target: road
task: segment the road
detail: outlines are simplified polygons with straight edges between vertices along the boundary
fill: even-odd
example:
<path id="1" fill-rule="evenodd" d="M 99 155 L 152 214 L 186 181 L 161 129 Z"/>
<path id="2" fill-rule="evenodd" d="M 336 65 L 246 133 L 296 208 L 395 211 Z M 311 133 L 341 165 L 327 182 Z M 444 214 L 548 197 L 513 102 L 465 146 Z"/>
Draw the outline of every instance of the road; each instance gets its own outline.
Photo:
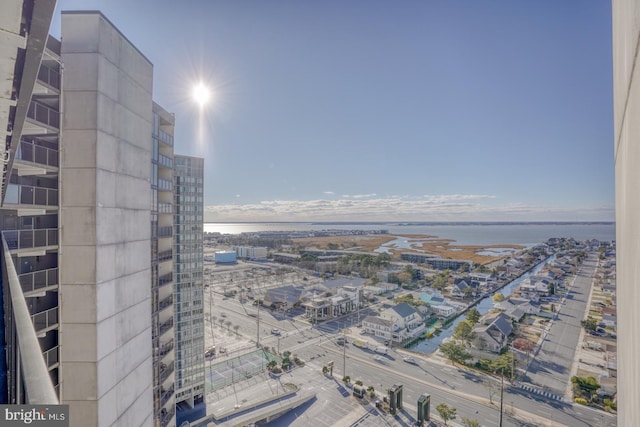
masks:
<path id="1" fill-rule="evenodd" d="M 539 352 L 530 364 L 525 376 L 520 382 L 530 383 L 556 395 L 565 396 L 570 382 L 570 374 L 581 331 L 581 322 L 584 318 L 594 274 L 597 266 L 597 254 L 590 253 L 579 270 L 574 282 L 569 290 L 563 303 L 559 308 L 558 318 L 553 322 L 545 337 Z"/>

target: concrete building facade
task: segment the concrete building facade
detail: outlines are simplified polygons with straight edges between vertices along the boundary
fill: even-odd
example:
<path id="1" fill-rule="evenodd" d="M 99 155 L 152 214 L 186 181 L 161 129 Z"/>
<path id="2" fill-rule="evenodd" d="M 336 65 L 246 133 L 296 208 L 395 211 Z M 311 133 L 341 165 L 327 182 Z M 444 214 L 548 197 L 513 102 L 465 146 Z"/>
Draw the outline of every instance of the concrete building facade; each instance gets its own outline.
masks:
<path id="1" fill-rule="evenodd" d="M 63 150 L 60 157 L 60 242 L 62 249 L 59 261 L 61 297 L 60 331 L 62 400 L 70 405 L 70 419 L 73 426 L 106 425 L 153 425 L 152 327 L 151 304 L 150 214 L 151 194 L 149 189 L 151 156 L 153 65 L 101 14 L 96 12 L 63 12 L 61 57 L 64 65 L 63 82 Z"/>
<path id="2" fill-rule="evenodd" d="M 617 331 L 618 353 L 618 406 L 618 425 L 623 426 L 639 425 L 640 421 L 640 364 L 638 357 L 640 350 L 640 275 L 639 263 L 640 255 L 640 222 L 638 218 L 640 210 L 640 170 L 638 166 L 640 162 L 640 62 L 638 56 L 638 51 L 640 44 L 640 0 L 613 0 L 612 5 L 613 35 L 613 77 L 614 99 L 614 146 L 616 193 L 617 299 L 618 327 Z"/>

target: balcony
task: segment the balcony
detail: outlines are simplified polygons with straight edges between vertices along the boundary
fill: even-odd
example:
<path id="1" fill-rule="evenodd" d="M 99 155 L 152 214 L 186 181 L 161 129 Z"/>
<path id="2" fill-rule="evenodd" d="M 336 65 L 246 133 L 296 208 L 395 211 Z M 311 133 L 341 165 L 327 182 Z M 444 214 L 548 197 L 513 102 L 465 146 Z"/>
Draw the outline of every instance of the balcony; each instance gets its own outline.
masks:
<path id="1" fill-rule="evenodd" d="M 37 77 L 37 80 L 45 84 L 50 87 L 55 89 L 60 90 L 60 73 L 56 70 L 52 68 L 46 66 L 42 64 L 40 67 Z"/>
<path id="2" fill-rule="evenodd" d="M 23 140 L 20 143 L 16 152 L 15 160 L 19 160 L 57 168 L 59 166 L 58 159 L 58 151 L 53 149 L 48 148 Z"/>
<path id="3" fill-rule="evenodd" d="M 158 237 L 171 237 L 173 234 L 173 227 L 171 226 L 166 226 L 162 227 L 159 227 L 158 230 Z"/>
<path id="4" fill-rule="evenodd" d="M 171 294 L 164 299 L 160 301 L 156 308 L 153 309 L 154 314 L 158 313 L 165 308 L 170 307 L 173 303 L 173 295 Z"/>
<path id="5" fill-rule="evenodd" d="M 49 206 L 58 207 L 58 190 L 56 189 L 30 186 L 24 185 L 8 184 L 5 199 L 5 204 L 37 205 L 40 206 Z"/>
<path id="6" fill-rule="evenodd" d="M 170 408 L 168 412 L 164 407 L 161 411 L 160 416 L 160 426 L 162 427 L 166 427 L 170 422 L 173 418 L 175 413 L 175 409 L 174 408 Z"/>
<path id="7" fill-rule="evenodd" d="M 40 312 L 32 315 L 31 317 L 35 331 L 38 336 L 42 335 L 48 331 L 57 327 L 58 325 L 58 307 L 54 307 L 45 311 Z"/>
<path id="8" fill-rule="evenodd" d="M 158 336 L 161 336 L 166 332 L 173 327 L 173 318 L 169 318 L 168 320 L 158 326 Z"/>
<path id="9" fill-rule="evenodd" d="M 161 178 L 158 178 L 157 189 L 161 191 L 169 191 L 169 192 L 173 191 L 173 182 L 170 180 L 165 179 Z"/>
<path id="10" fill-rule="evenodd" d="M 39 123 L 51 128 L 58 129 L 60 125 L 59 112 L 47 106 L 34 101 L 32 101 L 29 106 L 27 113 L 27 117 Z"/>
<path id="11" fill-rule="evenodd" d="M 56 247 L 58 244 L 58 229 L 39 229 L 35 230 L 8 230 L 1 232 L 6 242 L 9 250 L 16 250 L 31 249 L 51 247 Z"/>
<path id="12" fill-rule="evenodd" d="M 58 269 L 55 268 L 50 269 L 27 273 L 19 275 L 19 280 L 24 294 L 28 294 L 48 288 L 58 285 Z"/>
<path id="13" fill-rule="evenodd" d="M 159 384 L 163 384 L 165 380 L 169 377 L 170 374 L 174 372 L 174 363 L 172 360 L 172 362 L 167 365 L 168 364 L 161 363 L 159 367 Z"/>
<path id="14" fill-rule="evenodd" d="M 33 319 L 29 312 L 4 232 L 1 237 L 3 250 L 2 263 L 2 272 L 5 285 L 5 305 L 10 312 L 5 314 L 8 330 L 6 348 L 8 374 L 7 379 L 8 404 L 33 404 L 50 405 L 59 403 L 55 387 L 49 374 L 48 367 L 57 362 L 57 347 L 55 357 L 51 348 L 44 357 L 37 337 Z M 54 320 L 46 313 L 44 321 Z"/>
<path id="15" fill-rule="evenodd" d="M 44 356 L 46 366 L 50 369 L 52 369 L 58 366 L 59 360 L 59 352 L 58 354 L 59 347 L 57 346 L 50 349 L 43 353 L 43 358 Z"/>
<path id="16" fill-rule="evenodd" d="M 162 387 L 157 391 L 160 404 L 159 405 L 160 407 L 164 406 L 167 402 L 173 395 L 174 390 L 174 386 L 172 383 L 172 386 L 167 390 L 166 390 Z"/>
<path id="17" fill-rule="evenodd" d="M 172 260 L 173 256 L 173 252 L 172 250 L 168 250 L 159 253 L 157 258 L 158 262 L 162 262 L 170 260 Z"/>
<path id="18" fill-rule="evenodd" d="M 159 141 L 169 146 L 173 146 L 173 136 L 170 135 L 162 130 L 159 130 L 157 137 Z"/>
<path id="19" fill-rule="evenodd" d="M 172 169 L 173 169 L 173 161 L 170 157 L 159 154 L 158 159 L 158 164 L 167 168 Z"/>

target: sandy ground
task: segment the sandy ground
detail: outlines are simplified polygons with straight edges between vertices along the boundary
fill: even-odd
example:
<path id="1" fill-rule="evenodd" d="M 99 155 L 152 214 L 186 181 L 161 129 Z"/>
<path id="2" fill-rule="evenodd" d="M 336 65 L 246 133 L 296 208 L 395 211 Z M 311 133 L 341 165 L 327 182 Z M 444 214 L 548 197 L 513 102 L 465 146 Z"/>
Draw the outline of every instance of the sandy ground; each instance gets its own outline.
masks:
<path id="1" fill-rule="evenodd" d="M 475 263 L 486 264 L 498 260 L 504 256 L 497 256 L 481 255 L 477 253 L 493 248 L 503 248 L 520 249 L 524 247 L 516 245 L 502 245 L 472 246 L 456 245 L 454 240 L 446 239 L 440 239 L 432 236 L 418 235 L 373 235 L 337 236 L 300 238 L 294 240 L 295 243 L 309 248 L 328 249 L 330 245 L 336 245 L 339 250 L 355 250 L 372 253 L 381 246 L 399 238 L 406 239 L 410 244 L 412 248 L 398 248 L 392 246 L 388 248 L 393 258 L 400 259 L 400 252 L 412 252 L 427 253 L 437 255 L 445 259 L 470 260 Z"/>

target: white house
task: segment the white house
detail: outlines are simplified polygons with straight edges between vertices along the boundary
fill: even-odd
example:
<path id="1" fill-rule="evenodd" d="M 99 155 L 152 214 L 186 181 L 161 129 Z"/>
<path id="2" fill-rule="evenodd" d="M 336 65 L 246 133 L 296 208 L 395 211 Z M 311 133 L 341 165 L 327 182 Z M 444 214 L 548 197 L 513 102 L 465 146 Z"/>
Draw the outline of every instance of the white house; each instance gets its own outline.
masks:
<path id="1" fill-rule="evenodd" d="M 386 319 L 376 316 L 368 316 L 363 319 L 362 324 L 362 331 L 374 336 L 382 338 L 386 340 L 391 340 L 394 327 L 394 323 L 390 320 Z"/>

